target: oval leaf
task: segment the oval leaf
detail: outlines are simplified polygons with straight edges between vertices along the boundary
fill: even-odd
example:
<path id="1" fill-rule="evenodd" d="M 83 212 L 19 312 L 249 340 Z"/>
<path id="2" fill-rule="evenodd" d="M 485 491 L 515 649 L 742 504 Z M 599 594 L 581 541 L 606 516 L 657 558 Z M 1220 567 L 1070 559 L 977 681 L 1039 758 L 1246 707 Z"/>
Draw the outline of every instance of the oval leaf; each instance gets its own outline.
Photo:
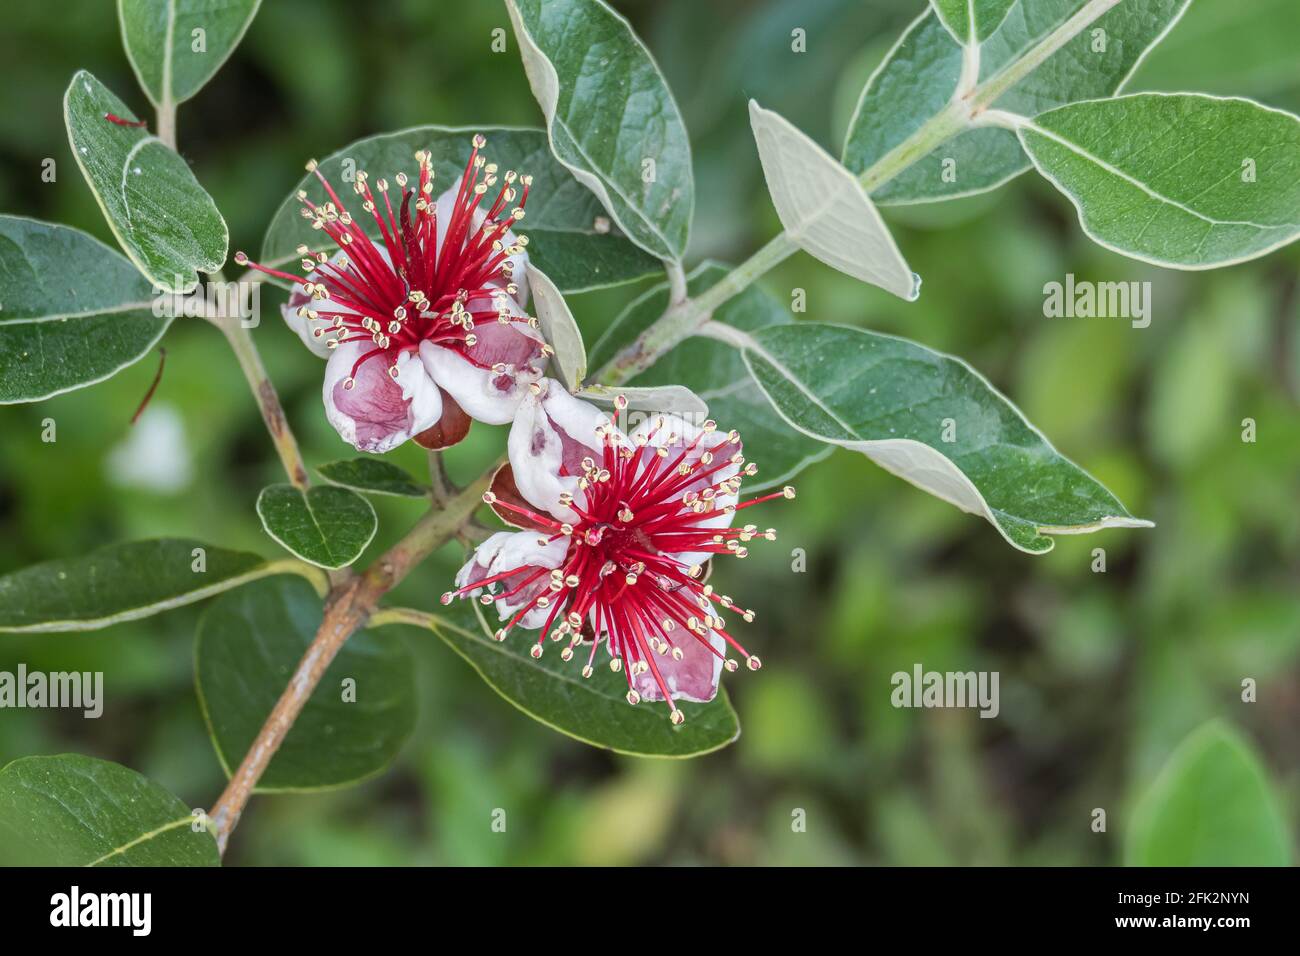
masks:
<path id="1" fill-rule="evenodd" d="M 920 278 L 908 268 L 890 232 L 858 180 L 812 140 L 778 114 L 764 109 L 750 100 L 751 123 L 771 198 L 790 238 L 804 250 L 829 266 L 908 300 L 914 300 L 919 293 Z"/>
<path id="2" fill-rule="evenodd" d="M 75 75 L 64 97 L 64 115 L 72 152 L 111 228 L 130 260 L 162 290 L 187 293 L 198 284 L 197 271 L 215 273 L 225 262 L 228 245 L 227 226 L 211 198 L 198 183 L 185 160 L 144 129 L 109 121 L 108 114 L 130 121 L 137 119 L 127 106 L 84 69 Z"/>
<path id="3" fill-rule="evenodd" d="M 336 656 L 262 776 L 256 792 L 317 789 L 347 785 L 381 772 L 391 763 L 414 727 L 417 709 L 413 659 L 398 635 L 361 631 L 352 635 Z M 321 624 L 323 616 L 322 600 L 303 581 L 282 577 L 256 583 L 226 595 L 204 611 L 196 637 L 196 685 L 202 709 L 218 758 L 228 774 L 240 763 L 288 683 Z"/>
<path id="4" fill-rule="evenodd" d="M 174 105 L 192 97 L 226 61 L 242 38 L 258 10 L 261 0 L 118 0 L 119 18 L 126 52 L 142 88 L 154 104 Z"/>
<path id="5" fill-rule="evenodd" d="M 694 188 L 689 139 L 676 103 L 654 60 L 623 17 L 599 0 L 506 0 L 529 82 L 546 119 L 553 154 L 586 186 L 596 194 L 615 221 L 636 244 L 662 259 L 680 259 L 685 254 L 694 204 Z"/>
<path id="6" fill-rule="evenodd" d="M 586 374 L 587 362 L 585 347 L 580 330 L 565 300 L 553 282 L 540 269 L 529 269 L 530 286 L 534 310 L 544 339 L 554 350 L 552 360 L 557 377 L 568 390 L 573 391 L 579 387 Z"/>
<path id="7" fill-rule="evenodd" d="M 215 839 L 207 830 L 193 831 L 195 820 L 190 808 L 165 789 L 132 770 L 111 762 L 78 755 L 23 757 L 0 770 L 0 864 L 30 866 L 220 866 Z"/>
<path id="8" fill-rule="evenodd" d="M 214 547 L 188 539 L 161 539 L 111 545 L 81 556 L 48 561 L 0 577 L 0 632 L 47 632 L 92 630 L 154 614 L 197 601 L 260 577 L 294 571 L 296 562 L 268 562 L 257 555 Z"/>
<path id="9" fill-rule="evenodd" d="M 152 287 L 125 257 L 87 234 L 71 228 L 13 216 L 0 216 L 0 404 L 35 401 L 105 380 L 145 355 L 165 332 L 171 318 L 154 316 Z"/>
<path id="10" fill-rule="evenodd" d="M 377 517 L 369 501 L 347 488 L 330 486 L 312 488 L 304 492 L 290 484 L 276 484 L 263 489 L 257 501 L 257 512 L 267 533 L 290 552 L 310 563 L 328 569 L 338 569 L 353 563 L 371 542 L 377 530 Z"/>
<path id="11" fill-rule="evenodd" d="M 749 337 L 743 355 L 758 383 L 789 424 L 812 437 L 864 453 L 882 467 L 967 512 L 984 516 L 1019 550 L 1043 554 L 1054 546 L 1050 534 L 1084 533 L 1108 527 L 1148 527 L 1150 523 L 1133 518 L 1106 488 L 1055 450 L 1009 401 L 964 362 L 894 337 L 852 328 L 811 323 L 761 329 Z"/>
<path id="12" fill-rule="evenodd" d="M 486 154 L 501 167 L 533 175 L 524 219 L 514 229 L 528 238 L 529 262 L 546 273 L 558 288 L 568 294 L 632 281 L 659 270 L 659 262 L 611 230 L 611 223 L 598 201 L 551 154 L 542 130 L 498 127 L 460 128 L 425 126 L 361 139 L 319 162 L 320 171 L 337 186 L 349 184 L 356 170 L 368 170 L 378 177 L 415 171 L 414 152 L 427 148 L 432 156 L 435 190 L 451 188 L 463 173 L 470 153 L 473 133 L 482 132 L 488 140 Z M 302 243 L 317 251 L 335 248 L 322 231 L 312 229 L 310 222 L 301 218 L 297 192 L 304 189 L 314 196 L 324 194 L 315 175 L 307 174 L 280 206 L 265 235 L 261 263 L 278 267 L 302 259 L 295 249 Z M 375 236 L 379 233 L 372 216 L 356 220 Z"/>
<path id="13" fill-rule="evenodd" d="M 995 31 L 1017 0 L 931 0 L 932 6 L 944 25 L 959 43 L 968 43 L 972 37 L 978 42 L 987 38 Z"/>
<path id="14" fill-rule="evenodd" d="M 810 464 L 827 456 L 832 448 L 792 428 L 773 407 L 750 374 L 736 346 L 710 338 L 691 338 L 671 349 L 649 369 L 631 380 L 632 387 L 660 388 L 680 383 L 692 389 L 724 431 L 737 430 L 759 468 L 758 475 L 745 481 L 746 492 L 784 484 Z M 592 348 L 592 364 L 599 368 L 659 317 L 669 305 L 669 290 L 666 282 L 644 293 L 624 310 Z M 712 323 L 744 332 L 791 322 L 791 311 L 754 284 L 716 309 Z M 706 263 L 689 276 L 689 293 L 695 297 L 720 280 L 730 270 L 716 263 Z"/>
<path id="15" fill-rule="evenodd" d="M 410 497 L 425 497 L 429 492 L 429 488 L 419 483 L 405 470 L 385 460 L 371 457 L 348 459 L 321 465 L 317 470 L 324 478 L 334 484 L 368 493 Z"/>
<path id="16" fill-rule="evenodd" d="M 842 162 L 853 174 L 863 173 L 949 104 L 961 79 L 963 50 L 929 7 L 912 23 L 867 82 L 848 130 Z M 1113 95 L 1126 82 L 1148 49 L 1162 38 L 1181 15 L 1190 0 L 1124 0 L 1063 45 L 992 104 L 1000 109 L 1029 116 L 1070 102 Z M 978 128 L 962 132 L 872 192 L 878 205 L 926 202 L 971 195 L 997 187 L 1030 167 L 1014 133 L 1006 129 Z M 1083 5 L 1082 0 L 1016 0 L 997 30 L 980 46 L 980 81 L 986 81 L 1067 22 Z"/>
<path id="17" fill-rule="evenodd" d="M 1083 228 L 1093 240 L 1114 251 L 1155 264 L 1186 269 L 1214 268 L 1262 256 L 1300 236 L 1300 117 L 1241 99 L 1225 99 L 1205 95 L 1148 93 L 1069 105 L 1043 114 L 1019 126 L 1020 139 L 1039 171 L 1075 204 Z"/>
<path id="18" fill-rule="evenodd" d="M 1233 728 L 1216 720 L 1197 729 L 1179 745 L 1137 807 L 1125 842 L 1128 865 L 1219 867 L 1242 866 L 1288 866 L 1291 859 L 1291 837 L 1276 794 L 1252 747 Z"/>
<path id="19" fill-rule="evenodd" d="M 557 650 L 534 660 L 529 652 L 532 642 L 519 636 L 501 643 L 494 640 L 476 601 L 468 600 L 440 610 L 434 630 L 456 653 L 465 658 L 495 691 L 531 717 L 585 743 L 633 755 L 677 757 L 695 756 L 717 750 L 739 737 L 738 721 L 723 688 L 711 703 L 676 702 L 687 718 L 679 727 L 671 723 L 666 705 L 647 703 L 628 705 L 626 675 L 612 673 L 598 655 L 593 677 L 583 680 L 578 659 L 563 663 Z"/>
<path id="20" fill-rule="evenodd" d="M 594 402 L 613 403 L 620 397 L 626 399 L 628 411 L 654 414 L 674 414 L 702 418 L 708 414 L 708 405 L 687 387 L 678 385 L 648 386 L 617 386 L 589 385 L 575 393 L 580 397 Z M 623 426 L 625 431 L 635 426 L 636 421 L 628 421 Z"/>

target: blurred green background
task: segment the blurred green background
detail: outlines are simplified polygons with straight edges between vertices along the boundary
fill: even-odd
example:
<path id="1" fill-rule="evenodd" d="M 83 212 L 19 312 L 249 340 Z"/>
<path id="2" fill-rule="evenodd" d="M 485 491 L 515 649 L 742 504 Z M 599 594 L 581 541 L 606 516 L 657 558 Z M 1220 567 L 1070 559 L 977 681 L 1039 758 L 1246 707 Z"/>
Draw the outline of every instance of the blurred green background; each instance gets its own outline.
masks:
<path id="1" fill-rule="evenodd" d="M 761 610 L 745 637 L 766 667 L 727 680 L 745 732 L 722 752 L 688 762 L 622 759 L 559 736 L 506 704 L 435 637 L 409 633 L 420 664 L 421 718 L 392 772 L 346 791 L 255 798 L 226 856 L 229 864 L 733 863 L 1116 864 L 1131 809 L 1179 740 L 1209 717 L 1227 717 L 1256 745 L 1293 824 L 1300 801 L 1300 311 L 1298 246 L 1219 273 L 1164 272 L 1108 253 L 1085 240 L 1067 202 L 1033 175 L 978 199 L 886 212 L 925 291 L 909 305 L 797 255 L 763 281 L 780 299 L 806 288 L 809 319 L 866 325 L 963 356 L 1012 397 L 1061 450 L 1094 473 L 1157 529 L 1060 538 L 1054 552 L 1038 559 L 1012 550 L 993 529 L 841 450 L 799 477 L 799 498 L 769 512 L 782 538 L 716 570 L 717 583 Z M 509 24 L 498 2 L 267 0 L 237 54 L 180 114 L 180 148 L 229 221 L 234 249 L 259 250 L 262 231 L 308 159 L 363 136 L 423 123 L 539 124 L 515 49 L 491 52 L 492 29 Z M 166 371 L 145 423 L 127 425 L 158 366 L 150 357 L 106 383 L 33 406 L 0 406 L 0 572 L 124 539 L 181 534 L 272 555 L 252 505 L 279 467 L 233 357 L 210 326 L 181 320 L 166 337 Z M 691 256 L 740 260 L 779 228 L 762 186 L 744 105 L 752 95 L 836 151 L 862 83 L 923 0 L 620 0 L 667 73 L 693 135 L 698 201 Z M 105 670 L 107 709 L 97 722 L 63 711 L 0 711 L 0 765 L 19 756 L 75 751 L 115 760 L 146 773 L 194 807 L 212 804 L 224 783 L 191 688 L 195 607 L 101 632 L 0 638 L 0 669 Z M 0 49 L 0 210 L 75 225 L 113 241 L 69 154 L 59 103 L 73 70 L 87 67 L 144 116 L 147 106 L 120 47 L 115 5 L 107 0 L 8 5 Z M 1271 29 L 1236 0 L 1199 0 L 1130 87 L 1236 93 L 1295 110 L 1300 103 L 1296 24 Z M 312 465 L 347 456 L 319 406 L 320 364 L 281 323 L 274 291 L 256 338 Z M 999 670 L 1002 715 L 892 709 L 889 675 L 919 662 L 934 670 Z M 1151 280 L 1155 321 L 1145 330 L 1121 320 L 1043 318 L 1042 286 L 1069 273 L 1095 280 Z M 429 608 L 463 558 L 453 546 L 417 570 L 396 598 Z M 480 427 L 449 457 L 453 475 L 468 480 L 504 446 L 504 430 Z M 641 286 L 573 297 L 590 343 Z M 418 504 L 381 498 L 377 555 L 417 516 Z M 173 464 L 161 473 L 138 467 L 146 445 Z M 393 459 L 419 472 L 422 454 L 408 446 Z M 1242 678 L 1258 680 L 1258 703 L 1240 702 Z M 1108 833 L 1090 831 L 1093 807 L 1108 809 Z M 807 30 L 807 53 L 790 52 L 791 28 Z M 807 550 L 807 573 L 791 573 L 791 548 Z M 43 158 L 57 159 L 57 183 L 40 181 Z M 493 808 L 508 811 L 507 833 L 491 832 Z M 1258 422 L 1258 442 L 1240 441 L 1244 417 Z M 57 421 L 57 443 L 39 440 L 45 417 Z M 793 809 L 806 810 L 807 832 L 791 832 Z M 1106 549 L 1106 573 L 1089 569 L 1097 547 Z"/>

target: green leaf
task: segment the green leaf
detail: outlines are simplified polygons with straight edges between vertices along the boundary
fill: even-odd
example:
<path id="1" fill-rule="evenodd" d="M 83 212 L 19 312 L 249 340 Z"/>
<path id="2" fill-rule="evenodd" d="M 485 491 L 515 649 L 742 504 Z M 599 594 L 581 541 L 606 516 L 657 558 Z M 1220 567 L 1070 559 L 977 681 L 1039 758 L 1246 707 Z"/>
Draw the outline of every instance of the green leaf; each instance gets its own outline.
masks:
<path id="1" fill-rule="evenodd" d="M 111 228 L 129 258 L 154 284 L 170 292 L 188 292 L 198 284 L 197 271 L 215 273 L 225 262 L 228 245 L 227 225 L 210 197 L 199 184 L 183 158 L 144 129 L 120 125 L 107 119 L 108 113 L 133 122 L 136 118 L 125 104 L 84 69 L 75 75 L 64 97 L 64 115 L 72 152 Z"/>
<path id="2" fill-rule="evenodd" d="M 334 484 L 358 491 L 378 494 L 411 497 L 425 497 L 429 492 L 429 488 L 419 482 L 403 469 L 385 460 L 371 457 L 360 457 L 355 459 L 338 461 L 319 466 L 317 470 L 324 478 Z"/>
<path id="3" fill-rule="evenodd" d="M 244 35 L 258 10 L 261 0 L 118 0 L 119 17 L 125 49 L 140 84 L 152 103 L 174 105 L 190 98 L 210 79 L 229 57 Z"/>
<path id="4" fill-rule="evenodd" d="M 962 48 L 928 6 L 887 54 L 864 88 L 846 138 L 843 162 L 854 174 L 861 174 L 947 106 L 956 92 L 962 71 Z M 1123 86 L 1149 48 L 1175 24 L 1190 0 L 1123 0 L 1054 53 L 993 103 L 996 108 L 1029 116 L 1070 102 L 1113 95 Z M 936 201 L 970 195 L 997 187 L 1030 167 L 1014 133 L 1008 130 L 988 127 L 965 130 L 872 192 L 877 205 Z M 1085 4 L 1085 0 L 1015 0 L 999 28 L 980 46 L 980 82 L 989 79 L 1067 21 Z M 955 180 L 945 181 L 945 159 L 954 162 Z M 1104 31 L 1104 50 L 1093 50 L 1100 37 L 1098 30 Z"/>
<path id="5" fill-rule="evenodd" d="M 678 384 L 691 388 L 705 403 L 722 430 L 739 430 L 749 458 L 759 466 L 758 475 L 745 481 L 746 492 L 784 484 L 808 465 L 829 455 L 831 447 L 792 428 L 779 414 L 751 376 L 736 346 L 709 338 L 691 338 L 668 351 L 653 367 L 632 379 L 629 385 L 644 387 L 667 387 Z M 662 314 L 670 299 L 667 283 L 646 291 L 620 314 L 591 349 L 592 366 L 599 368 Z M 791 311 L 754 284 L 716 310 L 712 321 L 742 332 L 791 323 Z M 718 263 L 706 263 L 693 272 L 688 283 L 690 294 L 696 296 L 719 281 L 730 270 Z"/>
<path id="6" fill-rule="evenodd" d="M 434 630 L 452 649 L 466 660 L 495 691 L 529 716 L 582 742 L 632 755 L 675 757 L 691 757 L 717 750 L 739 737 L 739 723 L 723 688 L 714 700 L 704 704 L 676 701 L 686 719 L 679 727 L 670 723 L 667 705 L 648 703 L 630 706 L 625 698 L 627 691 L 626 675 L 613 673 L 606 665 L 609 655 L 600 646 L 593 677 L 581 678 L 582 660 L 561 661 L 558 649 L 548 649 L 539 660 L 529 654 L 533 641 L 519 632 L 504 642 L 495 641 L 476 601 L 465 600 L 440 611 Z"/>
<path id="7" fill-rule="evenodd" d="M 330 665 L 259 781 L 256 792 L 320 789 L 351 784 L 381 772 L 390 765 L 414 727 L 417 709 L 413 659 L 399 635 L 360 631 L 350 636 Z M 226 595 L 205 610 L 196 635 L 196 684 L 200 705 L 219 759 L 228 776 L 242 760 L 294 673 L 323 620 L 322 601 L 304 581 L 283 577 L 256 583 Z"/>
<path id="8" fill-rule="evenodd" d="M 595 402 L 613 404 L 620 397 L 626 400 L 628 410 L 659 414 L 696 415 L 702 417 L 708 415 L 708 405 L 687 387 L 678 385 L 648 386 L 618 386 L 588 385 L 574 393 L 579 397 Z"/>
<path id="9" fill-rule="evenodd" d="M 360 139 L 321 161 L 318 168 L 334 185 L 350 185 L 346 171 L 367 170 L 380 177 L 405 170 L 410 175 L 416 168 L 414 152 L 428 148 L 432 157 L 435 192 L 453 186 L 466 168 L 473 134 L 481 131 L 488 139 L 486 154 L 501 167 L 533 175 L 525 217 L 514 229 L 528 238 L 529 263 L 546 273 L 563 293 L 581 292 L 631 281 L 660 270 L 660 263 L 614 231 L 598 199 L 585 189 L 550 153 L 545 132 L 534 129 L 492 127 L 464 128 L 424 126 Z M 308 173 L 279 207 L 266 233 L 260 262 L 277 267 L 301 259 L 296 250 L 301 243 L 321 252 L 335 248 L 326 235 L 301 217 L 297 192 L 323 193 L 315 176 Z M 372 216 L 356 218 L 371 235 L 379 235 Z"/>
<path id="10" fill-rule="evenodd" d="M 599 0 L 506 0 L 528 80 L 546 118 L 553 154 L 596 194 L 615 221 L 636 244 L 663 260 L 681 259 L 686 250 L 694 204 L 694 188 L 689 139 L 679 109 L 655 61 L 623 17 Z"/>
<path id="11" fill-rule="evenodd" d="M 121 765 L 80 755 L 21 757 L 0 770 L 0 864 L 49 867 L 88 866 L 220 866 L 215 839 L 207 830 L 193 831 L 195 816 L 183 802 L 157 784 Z"/>
<path id="12" fill-rule="evenodd" d="M 1075 204 L 1084 231 L 1100 245 L 1140 260 L 1183 269 L 1213 268 L 1260 257 L 1300 236 L 1300 118 L 1244 99 L 1226 99 L 1197 94 L 1148 93 L 1069 105 L 1043 114 L 1020 125 L 1020 139 L 1039 171 Z"/>
<path id="13" fill-rule="evenodd" d="M 540 269 L 529 269 L 529 276 L 533 307 L 544 339 L 554 351 L 552 363 L 556 376 L 567 389 L 573 391 L 581 384 L 586 375 L 587 359 L 582 335 L 564 298 L 551 280 Z"/>
<path id="14" fill-rule="evenodd" d="M 831 267 L 910 301 L 919 295 L 920 279 L 907 265 L 885 223 L 858 180 L 812 140 L 778 114 L 764 109 L 751 99 L 749 113 L 769 192 L 788 236 L 805 251 Z"/>
<path id="15" fill-rule="evenodd" d="M 296 561 L 268 562 L 254 554 L 214 547 L 189 539 L 158 539 L 110 545 L 81 556 L 48 561 L 0 577 L 0 632 L 47 632 L 92 630 L 192 603 L 260 577 L 295 571 Z"/>
<path id="16" fill-rule="evenodd" d="M 948 30 L 959 43 L 965 44 L 971 39 L 973 26 L 975 40 L 980 41 L 988 38 L 998 27 L 1017 0 L 930 0 L 935 12 Z"/>
<path id="17" fill-rule="evenodd" d="M 762 328 L 748 338 L 743 355 L 760 386 L 789 423 L 806 434 L 865 454 L 882 467 L 967 512 L 985 517 L 1019 550 L 1043 554 L 1054 546 L 1050 534 L 1083 533 L 1110 527 L 1147 527 L 1150 523 L 1133 518 L 1106 488 L 1054 449 L 1011 403 L 965 363 L 898 338 L 853 328 L 812 323 Z"/>
<path id="18" fill-rule="evenodd" d="M 348 488 L 334 486 L 312 487 L 305 492 L 289 484 L 275 484 L 262 489 L 257 501 L 257 512 L 267 533 L 289 551 L 305 561 L 326 569 L 338 569 L 353 563 L 371 542 L 377 530 L 377 519 L 374 509 L 366 499 Z"/>
<path id="19" fill-rule="evenodd" d="M 1126 841 L 1126 863 L 1139 866 L 1288 866 L 1291 861 L 1291 839 L 1279 800 L 1253 748 L 1236 730 L 1221 721 L 1211 721 L 1190 734 L 1176 749 L 1135 810 Z"/>
<path id="20" fill-rule="evenodd" d="M 163 335 L 171 319 L 152 315 L 152 287 L 123 256 L 92 237 L 69 227 L 12 216 L 0 216 L 0 404 L 35 401 L 102 381 L 143 357 Z"/>

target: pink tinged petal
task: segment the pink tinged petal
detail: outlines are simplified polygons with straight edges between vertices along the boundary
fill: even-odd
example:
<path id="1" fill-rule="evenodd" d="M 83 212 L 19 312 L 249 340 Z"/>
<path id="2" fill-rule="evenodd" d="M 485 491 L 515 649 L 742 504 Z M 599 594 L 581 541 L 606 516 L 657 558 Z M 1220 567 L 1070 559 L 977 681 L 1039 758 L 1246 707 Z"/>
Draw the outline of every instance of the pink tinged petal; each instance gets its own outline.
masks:
<path id="1" fill-rule="evenodd" d="M 436 202 L 437 247 L 441 258 L 446 233 L 463 176 L 458 178 L 453 186 L 441 194 Z M 511 279 L 519 289 L 514 298 L 521 311 L 528 300 L 529 289 L 527 275 L 528 254 L 525 250 L 516 255 L 510 256 L 504 261 L 511 264 L 512 274 Z M 484 196 L 472 219 L 470 233 L 474 234 L 485 220 L 487 208 L 484 204 L 495 198 L 495 192 Z M 502 245 L 509 248 L 519 240 L 513 230 L 507 230 L 501 238 Z M 505 288 L 507 280 L 499 274 L 489 285 L 498 288 Z M 514 206 L 507 206 L 504 215 Z"/>
<path id="2" fill-rule="evenodd" d="M 541 570 L 548 571 L 562 566 L 568 547 L 568 539 L 560 539 L 544 545 L 539 544 L 539 535 L 534 532 L 497 532 L 480 544 L 469 561 L 457 574 L 456 583 L 459 589 L 502 573 L 518 569 L 518 573 L 486 587 L 493 594 L 508 593 Z M 549 574 L 543 574 L 517 594 L 494 603 L 501 620 L 506 620 L 549 588 Z M 552 608 L 534 607 L 525 614 L 517 626 L 532 630 L 543 626 Z M 476 588 L 468 593 L 476 599 L 484 592 L 484 588 Z"/>
<path id="3" fill-rule="evenodd" d="M 665 654 L 652 653 L 653 664 L 669 689 L 672 699 L 706 703 L 716 696 L 726 645 L 722 637 L 710 630 L 709 643 L 720 653 L 714 654 L 698 637 L 682 628 L 677 628 L 669 634 L 675 647 L 682 651 L 682 660 L 675 660 L 671 649 Z M 644 701 L 662 701 L 663 694 L 652 670 L 646 670 L 633 678 L 633 687 Z"/>
<path id="4" fill-rule="evenodd" d="M 574 397 L 559 383 L 550 379 L 542 379 L 540 395 L 528 394 L 521 403 L 508 439 L 508 452 L 515 483 L 520 493 L 529 504 L 564 521 L 577 521 L 578 515 L 573 509 L 559 503 L 563 493 L 579 496 L 578 482 L 582 474 L 581 461 L 588 456 L 599 463 L 604 459 L 596 429 L 611 425 L 609 418 L 595 406 Z"/>
<path id="5" fill-rule="evenodd" d="M 392 359 L 385 355 L 374 356 L 356 369 L 354 386 L 349 390 L 344 384 L 357 360 L 373 347 L 369 343 L 351 342 L 338 347 L 332 353 L 326 367 L 323 394 L 327 417 L 343 439 L 362 452 L 384 453 L 437 423 L 442 415 L 442 402 L 438 389 L 419 360 L 409 352 L 397 357 L 398 376 L 395 380 L 388 371 Z"/>

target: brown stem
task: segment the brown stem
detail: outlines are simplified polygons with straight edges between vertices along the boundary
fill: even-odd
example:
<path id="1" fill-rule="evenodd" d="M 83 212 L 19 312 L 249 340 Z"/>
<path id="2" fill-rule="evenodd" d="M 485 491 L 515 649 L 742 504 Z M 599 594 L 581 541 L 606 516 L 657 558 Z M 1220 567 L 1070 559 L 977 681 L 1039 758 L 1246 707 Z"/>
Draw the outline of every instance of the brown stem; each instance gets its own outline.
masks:
<path id="1" fill-rule="evenodd" d="M 326 599 L 323 622 L 278 701 L 209 816 L 219 849 L 222 853 L 257 783 L 339 650 L 351 635 L 365 624 L 381 597 L 403 580 L 415 565 L 436 548 L 452 538 L 472 516 L 497 467 L 493 466 L 477 481 L 451 498 L 442 509 L 428 512 L 412 530 L 362 574 L 335 585 Z"/>

